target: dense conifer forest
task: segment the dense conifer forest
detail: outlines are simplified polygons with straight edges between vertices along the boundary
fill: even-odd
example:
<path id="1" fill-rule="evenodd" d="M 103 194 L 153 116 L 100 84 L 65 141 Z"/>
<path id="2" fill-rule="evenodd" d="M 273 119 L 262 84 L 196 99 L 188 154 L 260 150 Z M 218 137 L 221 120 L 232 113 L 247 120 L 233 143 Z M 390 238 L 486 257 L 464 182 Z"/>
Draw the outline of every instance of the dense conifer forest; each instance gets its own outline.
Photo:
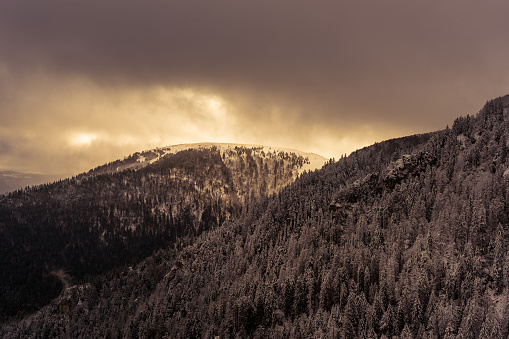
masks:
<path id="1" fill-rule="evenodd" d="M 280 152 L 265 153 L 262 149 L 239 147 L 222 152 L 213 147 L 209 149 L 190 149 L 163 156 L 157 161 L 147 163 L 138 161 L 157 155 L 152 151 L 134 154 L 124 159 L 99 167 L 79 176 L 51 184 L 15 191 L 0 199 L 0 245 L 2 268 L 0 275 L 0 316 L 4 319 L 36 310 L 57 296 L 64 286 L 89 282 L 108 271 L 133 266 L 159 249 L 168 247 L 183 248 L 204 231 L 219 227 L 227 220 L 239 217 L 252 200 L 276 191 L 290 182 L 307 160 L 301 156 Z"/>
<path id="2" fill-rule="evenodd" d="M 239 187 L 227 173 L 240 173 L 250 180 L 256 177 L 247 161 L 228 172 L 221 157 L 213 151 L 189 151 L 152 167 L 112 174 L 88 175 L 61 183 L 17 192 L 3 198 L 1 207 L 2 261 L 12 269 L 26 263 L 27 269 L 16 280 L 39 274 L 29 284 L 55 286 L 63 280 L 47 272 L 63 266 L 74 279 L 60 294 L 45 295 L 37 306 L 50 303 L 22 319 L 4 321 L 0 335 L 7 338 L 46 337 L 177 338 L 509 338 L 509 166 L 508 147 L 509 125 L 509 96 L 488 101 L 477 115 L 457 118 L 452 126 L 440 131 L 385 141 L 366 147 L 336 161 L 331 159 L 321 170 L 306 172 L 280 189 L 263 189 L 264 184 Z M 161 213 L 161 202 L 181 196 L 167 190 L 183 190 L 186 184 L 187 212 Z M 16 306 L 25 291 L 13 291 L 14 281 L 2 283 L 3 304 Z M 160 172 L 191 171 L 202 163 L 213 168 L 197 170 L 203 177 L 178 176 L 178 185 Z M 199 189 L 200 183 L 212 180 L 209 171 L 220 173 L 215 189 L 207 193 Z M 216 191 L 227 197 L 226 187 L 234 187 L 238 193 L 215 207 Z M 211 219 L 192 219 L 197 205 L 210 210 Z M 281 166 L 291 169 L 304 159 L 289 160 L 271 173 L 280 173 Z M 69 238 L 78 250 L 67 249 Z M 36 246 L 53 248 L 37 252 Z M 207 156 L 207 161 L 189 160 Z M 2 280 L 10 278 L 2 270 Z M 180 202 L 169 200 L 172 207 Z M 260 187 L 251 194 L 250 187 Z M 33 259 L 28 253 L 39 253 Z M 277 174 L 270 181 L 280 180 Z"/>

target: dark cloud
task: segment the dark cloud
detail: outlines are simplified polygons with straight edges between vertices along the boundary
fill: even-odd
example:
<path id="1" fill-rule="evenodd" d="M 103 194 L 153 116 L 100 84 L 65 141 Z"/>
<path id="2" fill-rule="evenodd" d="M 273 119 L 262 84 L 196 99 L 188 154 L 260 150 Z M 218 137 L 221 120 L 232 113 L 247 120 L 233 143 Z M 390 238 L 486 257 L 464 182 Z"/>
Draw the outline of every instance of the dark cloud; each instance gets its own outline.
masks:
<path id="1" fill-rule="evenodd" d="M 159 110 L 160 99 L 153 90 L 158 87 L 174 90 L 191 89 L 196 93 L 219 96 L 226 103 L 234 128 L 228 136 L 249 142 L 276 142 L 310 147 L 317 152 L 328 142 L 342 148 L 335 151 L 332 145 L 323 150 L 326 156 L 337 155 L 374 140 L 442 128 L 451 123 L 456 116 L 475 113 L 486 100 L 509 92 L 509 44 L 507 40 L 509 3 L 504 0 L 485 2 L 456 0 L 419 2 L 398 0 L 378 1 L 306 1 L 278 2 L 265 0 L 246 2 L 230 0 L 206 1 L 129 1 L 111 0 L 80 2 L 23 0 L 0 4 L 0 98 L 3 106 L 1 119 L 15 130 L 23 130 L 23 121 L 28 122 L 34 134 L 39 130 L 33 121 L 45 122 L 41 114 L 68 128 L 82 124 L 89 130 L 128 131 L 131 135 L 144 106 Z M 173 97 L 171 115 L 181 114 L 198 123 L 192 128 L 208 126 L 206 121 L 198 119 L 202 111 L 188 96 L 178 105 Z M 225 135 L 220 123 L 212 121 L 209 128 Z M 272 132 L 275 125 L 286 132 L 277 139 Z M 126 114 L 132 115 L 127 124 L 114 120 Z M 198 142 L 199 133 L 191 131 L 188 138 Z M 134 100 L 131 110 L 124 102 Z M 160 127 L 159 136 L 169 132 Z M 121 106 L 123 113 L 111 112 Z M 203 133 L 205 137 L 215 138 L 214 134 Z M 103 118 L 107 108 L 110 118 Z"/>

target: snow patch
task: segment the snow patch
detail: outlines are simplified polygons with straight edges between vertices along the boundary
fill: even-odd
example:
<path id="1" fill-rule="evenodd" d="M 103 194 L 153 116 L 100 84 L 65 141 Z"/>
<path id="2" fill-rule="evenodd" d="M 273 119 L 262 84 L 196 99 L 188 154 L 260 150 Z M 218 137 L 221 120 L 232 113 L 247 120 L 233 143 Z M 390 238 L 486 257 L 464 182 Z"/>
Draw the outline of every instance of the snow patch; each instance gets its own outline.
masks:
<path id="1" fill-rule="evenodd" d="M 100 236 L 100 240 L 102 243 L 106 243 L 105 238 L 106 230 L 104 230 Z"/>
<path id="2" fill-rule="evenodd" d="M 468 140 L 470 139 L 463 134 L 461 134 L 457 136 L 457 139 L 460 144 L 462 148 L 465 148 Z"/>
<path id="3" fill-rule="evenodd" d="M 195 143 L 174 145 L 161 148 L 157 150 L 164 151 L 164 155 L 169 154 L 174 154 L 189 149 L 210 149 L 215 147 L 223 154 L 229 150 L 233 150 L 237 147 L 242 147 L 250 149 L 253 148 L 257 148 L 266 153 L 293 153 L 308 159 L 309 163 L 306 163 L 298 170 L 299 175 L 305 171 L 312 171 L 320 168 L 329 160 L 315 153 L 305 152 L 289 148 L 276 147 L 253 144 L 220 143 L 205 142 L 203 143 Z"/>
<path id="4" fill-rule="evenodd" d="M 230 154 L 235 153 L 235 148 L 239 148 L 252 149 L 255 154 L 265 157 L 279 156 L 281 153 L 290 155 L 293 154 L 298 157 L 301 156 L 304 160 L 302 167 L 296 170 L 295 174 L 299 175 L 306 171 L 312 171 L 320 168 L 329 160 L 314 153 L 304 152 L 294 149 L 253 144 L 219 143 L 206 142 L 204 143 L 199 143 L 181 144 L 157 148 L 137 153 L 135 153 L 136 159 L 134 163 L 121 162 L 120 165 L 110 171 L 119 172 L 128 169 L 138 170 L 147 166 L 155 163 L 160 160 L 165 156 L 169 154 L 173 154 L 190 149 L 210 149 L 214 147 L 218 149 L 222 156 L 228 158 Z M 128 158 L 127 156 L 124 160 Z"/>

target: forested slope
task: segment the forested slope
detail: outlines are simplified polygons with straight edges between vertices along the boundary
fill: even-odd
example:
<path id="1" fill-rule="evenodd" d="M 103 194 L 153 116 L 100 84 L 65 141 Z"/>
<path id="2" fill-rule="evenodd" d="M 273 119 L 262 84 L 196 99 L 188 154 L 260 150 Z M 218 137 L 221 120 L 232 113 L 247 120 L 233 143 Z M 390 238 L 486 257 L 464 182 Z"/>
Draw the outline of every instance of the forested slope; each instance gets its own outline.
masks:
<path id="1" fill-rule="evenodd" d="M 12 192 L 0 199 L 0 319 L 36 310 L 58 295 L 64 285 L 87 282 L 110 270 L 134 265 L 157 250 L 171 246 L 181 248 L 190 243 L 204 231 L 218 227 L 226 220 L 238 217 L 253 199 L 275 192 L 296 178 L 298 171 L 308 160 L 301 155 L 283 152 L 266 153 L 257 148 L 233 147 L 221 151 L 215 146 L 207 148 L 191 148 L 168 154 L 150 151 L 139 153 L 72 178 L 54 183 Z"/>
<path id="2" fill-rule="evenodd" d="M 113 273 L 94 283 L 72 287 L 42 310 L 22 321 L 4 326 L 0 334 L 6 337 L 52 336 L 208 338 L 212 337 L 297 338 L 324 337 L 337 338 L 508 338 L 508 312 L 509 262 L 507 237 L 509 228 L 509 161 L 507 151 L 507 138 L 509 134 L 508 96 L 488 102 L 478 115 L 458 118 L 452 127 L 437 132 L 382 142 L 355 152 L 314 172 L 307 173 L 275 195 L 260 199 L 242 211 L 241 217 L 203 234 L 194 242 L 178 250 L 172 248 L 160 251 L 132 269 Z"/>

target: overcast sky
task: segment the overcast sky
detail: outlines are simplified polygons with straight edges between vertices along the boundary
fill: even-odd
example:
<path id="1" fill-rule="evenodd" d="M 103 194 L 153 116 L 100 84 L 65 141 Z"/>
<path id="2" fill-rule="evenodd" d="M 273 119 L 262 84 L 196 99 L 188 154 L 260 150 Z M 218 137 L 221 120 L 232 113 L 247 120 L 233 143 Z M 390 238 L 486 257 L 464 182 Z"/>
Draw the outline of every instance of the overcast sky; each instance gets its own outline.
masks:
<path id="1" fill-rule="evenodd" d="M 487 100 L 509 93 L 509 1 L 447 0 L 438 1 L 386 0 L 280 1 L 268 0 L 162 1 L 148 0 L 30 1 L 0 1 L 0 169 L 42 173 L 77 173 L 141 150 L 180 143 L 213 141 L 259 144 L 294 148 L 336 158 L 377 141 L 444 128 L 458 116 L 477 113 Z"/>

